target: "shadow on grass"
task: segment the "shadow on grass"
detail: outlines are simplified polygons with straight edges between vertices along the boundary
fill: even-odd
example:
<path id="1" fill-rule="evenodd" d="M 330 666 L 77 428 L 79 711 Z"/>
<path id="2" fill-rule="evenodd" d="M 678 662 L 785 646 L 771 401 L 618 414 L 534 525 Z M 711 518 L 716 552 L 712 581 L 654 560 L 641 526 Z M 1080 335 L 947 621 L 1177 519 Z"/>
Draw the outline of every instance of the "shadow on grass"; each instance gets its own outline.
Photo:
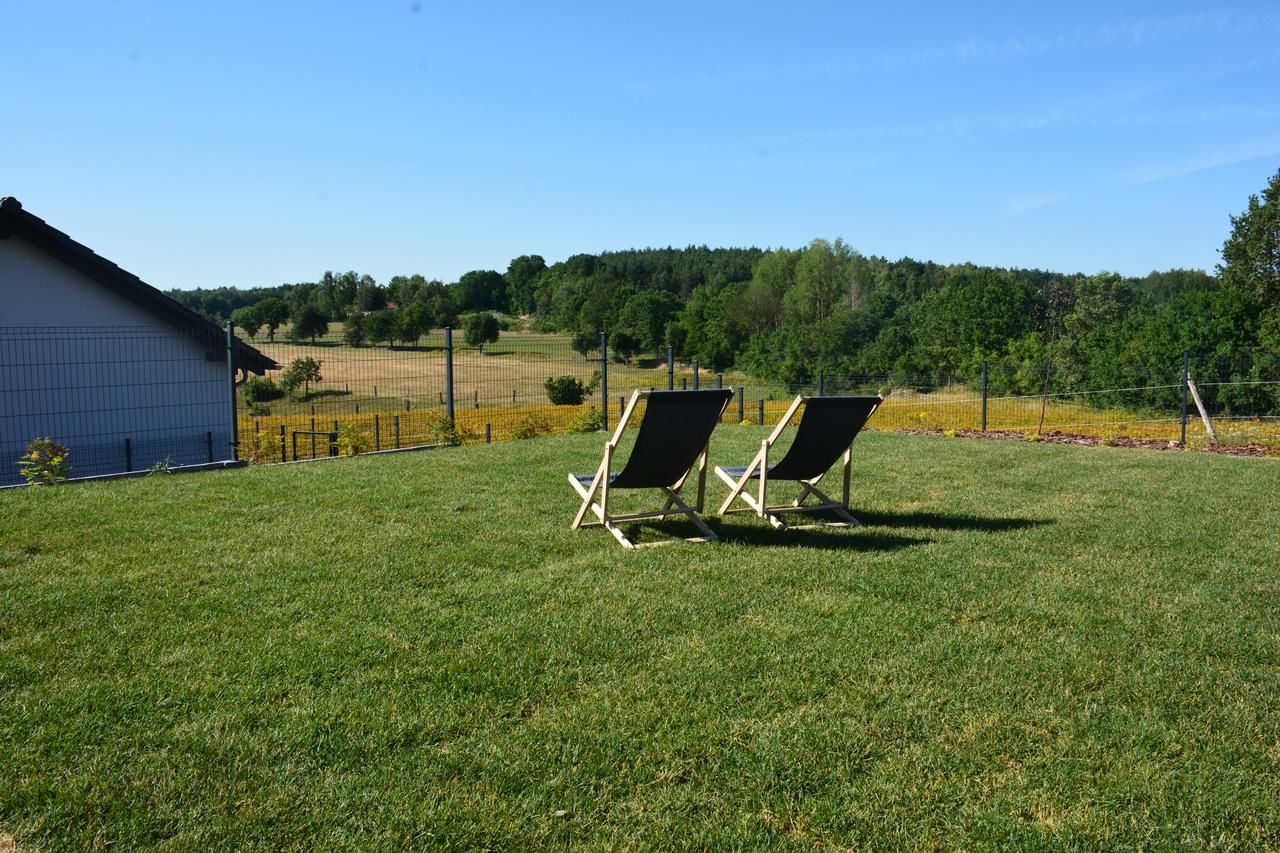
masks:
<path id="1" fill-rule="evenodd" d="M 770 527 L 748 523 L 726 523 L 721 519 L 705 519 L 723 543 L 757 546 L 797 546 L 828 550 L 889 551 L 931 543 L 930 539 L 887 533 L 872 532 L 855 528 L 822 528 L 778 530 Z M 691 523 L 680 521 L 660 521 L 641 526 L 623 527 L 635 542 L 648 543 L 669 539 L 681 539 L 701 535 Z"/>
<path id="2" fill-rule="evenodd" d="M 328 398 L 337 397 L 345 397 L 350 396 L 350 392 L 346 390 L 334 389 L 322 389 L 313 392 L 300 398 L 298 402 L 311 402 Z"/>
<path id="3" fill-rule="evenodd" d="M 1045 519 L 1010 517 L 1005 518 L 920 512 L 896 513 L 880 513 L 855 509 L 852 514 L 867 527 L 928 528 L 944 530 L 966 530 L 994 532 L 1028 529 L 1055 523 L 1053 519 Z"/>

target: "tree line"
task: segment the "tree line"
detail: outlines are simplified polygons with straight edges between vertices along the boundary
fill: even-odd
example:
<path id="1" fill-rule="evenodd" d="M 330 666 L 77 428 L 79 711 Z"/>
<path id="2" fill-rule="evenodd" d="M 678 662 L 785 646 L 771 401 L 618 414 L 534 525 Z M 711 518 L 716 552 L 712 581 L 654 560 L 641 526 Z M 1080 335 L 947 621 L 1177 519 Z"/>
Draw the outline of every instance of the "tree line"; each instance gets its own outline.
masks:
<path id="1" fill-rule="evenodd" d="M 538 254 L 514 258 L 504 272 L 476 269 L 450 285 L 418 275 L 394 277 L 384 285 L 356 272 L 326 273 L 319 282 L 249 290 L 172 291 L 171 296 L 217 320 L 232 319 L 256 336 L 255 322 L 271 336 L 287 321 L 300 339 L 323 334 L 329 321 L 341 319 L 351 344 L 413 343 L 432 328 L 457 324 L 460 315 L 525 317 L 534 330 L 567 333 L 584 356 L 598 348 L 599 333 L 608 332 L 612 355 L 625 360 L 647 353 L 660 358 L 670 346 L 678 359 L 718 370 L 736 367 L 765 380 L 796 386 L 814 383 L 821 371 L 839 385 L 840 377 L 888 377 L 892 383 L 929 387 L 956 381 L 976 382 L 986 363 L 990 388 L 995 394 L 1038 394 L 1048 380 L 1057 391 L 1178 385 L 1184 351 L 1201 374 L 1226 382 L 1280 381 L 1280 178 L 1278 171 L 1260 197 L 1252 195 L 1244 212 L 1232 218 L 1217 274 L 1177 268 L 1137 278 L 1108 273 L 1089 275 L 864 256 L 843 241 L 819 239 L 800 249 L 716 248 L 703 246 L 579 254 L 549 266 Z M 1259 413 L 1280 411 L 1280 386 L 1259 384 L 1208 389 L 1212 401 L 1230 411 Z M 1180 396 L 1176 388 L 1131 393 L 1132 405 L 1166 408 Z"/>

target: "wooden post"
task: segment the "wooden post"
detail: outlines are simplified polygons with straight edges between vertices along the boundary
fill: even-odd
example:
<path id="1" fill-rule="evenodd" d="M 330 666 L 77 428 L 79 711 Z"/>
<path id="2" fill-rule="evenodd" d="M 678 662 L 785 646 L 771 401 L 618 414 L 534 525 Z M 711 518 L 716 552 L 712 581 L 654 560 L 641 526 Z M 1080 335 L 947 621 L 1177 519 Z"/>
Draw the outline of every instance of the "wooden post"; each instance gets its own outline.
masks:
<path id="1" fill-rule="evenodd" d="M 1186 379 L 1189 390 L 1195 403 L 1212 443 L 1216 444 L 1218 441 L 1209 415 L 1198 392 L 1198 389 L 1194 381 L 1188 374 Z"/>

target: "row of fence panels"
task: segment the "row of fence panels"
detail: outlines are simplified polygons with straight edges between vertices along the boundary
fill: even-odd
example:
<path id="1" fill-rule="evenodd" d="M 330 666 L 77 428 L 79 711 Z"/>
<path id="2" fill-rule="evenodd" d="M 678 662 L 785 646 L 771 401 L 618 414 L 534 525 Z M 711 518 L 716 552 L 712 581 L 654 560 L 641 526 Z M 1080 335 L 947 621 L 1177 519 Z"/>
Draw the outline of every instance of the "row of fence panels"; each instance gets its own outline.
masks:
<path id="1" fill-rule="evenodd" d="M 484 345 L 463 344 L 451 330 L 437 330 L 411 344 L 350 346 L 339 333 L 301 341 L 266 335 L 242 340 L 280 366 L 261 377 L 235 373 L 226 356 L 230 338 L 210 338 L 207 327 L 0 328 L 0 486 L 21 482 L 16 463 L 33 437 L 50 436 L 71 449 L 74 477 L 144 470 L 156 464 L 188 465 L 242 458 L 264 463 L 446 443 L 494 441 L 615 426 L 633 390 L 734 387 L 725 422 L 773 425 L 796 394 L 883 394 L 887 397 L 872 425 L 887 430 L 1063 431 L 1106 436 L 1125 434 L 1174 440 L 1203 434 L 1194 406 L 1184 419 L 1181 409 L 1187 394 L 1182 365 L 1169 366 L 1163 381 L 1132 388 L 1064 390 L 1054 385 L 1051 368 L 1042 394 L 991 394 L 983 377 L 920 381 L 814 372 L 808 382 L 767 383 L 736 370 L 715 371 L 694 363 L 677 362 L 670 350 L 618 356 L 605 340 L 584 351 L 575 351 L 569 336 L 511 331 Z M 1224 422 L 1226 438 L 1274 440 L 1280 405 L 1280 378 L 1240 378 L 1238 371 L 1227 377 L 1203 375 L 1197 383 L 1207 414 Z"/>

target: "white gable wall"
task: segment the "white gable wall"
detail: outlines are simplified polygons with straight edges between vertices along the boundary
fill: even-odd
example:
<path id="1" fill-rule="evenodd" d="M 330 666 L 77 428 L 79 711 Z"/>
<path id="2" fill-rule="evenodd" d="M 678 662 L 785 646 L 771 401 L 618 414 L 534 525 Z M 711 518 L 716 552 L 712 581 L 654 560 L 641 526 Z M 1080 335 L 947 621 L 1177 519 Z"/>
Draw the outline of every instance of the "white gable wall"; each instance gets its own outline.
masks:
<path id="1" fill-rule="evenodd" d="M 211 432 L 214 461 L 231 458 L 225 357 L 209 361 L 209 348 L 14 235 L 0 241 L 0 486 L 22 481 L 16 465 L 29 440 L 46 435 L 70 447 L 73 477 L 126 471 L 125 439 L 129 439 L 132 470 L 142 470 L 169 456 L 177 465 L 208 462 Z"/>

